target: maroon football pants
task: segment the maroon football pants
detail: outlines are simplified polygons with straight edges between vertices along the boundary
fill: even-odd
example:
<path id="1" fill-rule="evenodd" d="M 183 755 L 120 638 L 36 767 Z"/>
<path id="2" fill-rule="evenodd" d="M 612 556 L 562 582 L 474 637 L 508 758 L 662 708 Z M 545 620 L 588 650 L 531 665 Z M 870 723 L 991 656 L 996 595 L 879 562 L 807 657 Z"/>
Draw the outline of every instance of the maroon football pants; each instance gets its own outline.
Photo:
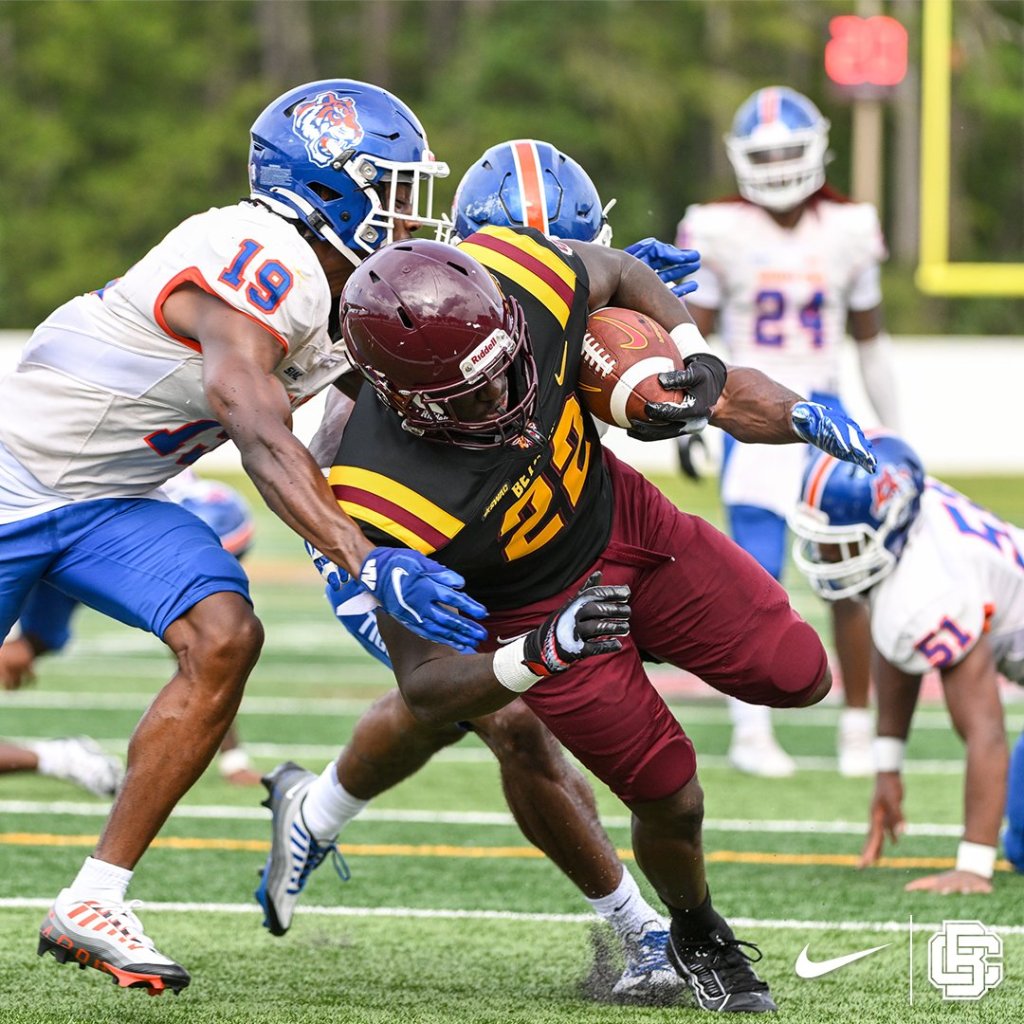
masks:
<path id="1" fill-rule="evenodd" d="M 591 572 L 601 570 L 603 584 L 627 584 L 631 587 L 632 626 L 620 652 L 587 659 L 565 672 L 535 684 L 522 698 L 568 749 L 626 803 L 664 798 L 685 785 L 696 772 L 696 756 L 692 743 L 647 676 L 640 652 L 694 673 L 716 689 L 747 702 L 781 707 L 802 705 L 819 684 L 827 668 L 827 655 L 815 631 L 791 608 L 786 592 L 754 559 L 706 521 L 678 510 L 659 490 L 605 449 L 603 453 L 612 477 L 615 508 L 610 542 L 600 557 L 565 591 L 522 608 L 493 614 L 486 620 L 490 645 L 533 628 L 572 596 Z"/>

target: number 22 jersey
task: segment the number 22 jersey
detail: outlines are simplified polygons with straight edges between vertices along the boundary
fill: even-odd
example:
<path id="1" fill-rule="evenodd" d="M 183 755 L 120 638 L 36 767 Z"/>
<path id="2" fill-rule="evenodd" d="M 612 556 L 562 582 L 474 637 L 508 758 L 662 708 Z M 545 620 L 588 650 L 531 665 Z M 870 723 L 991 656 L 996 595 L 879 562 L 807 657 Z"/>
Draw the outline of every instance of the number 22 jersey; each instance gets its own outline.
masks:
<path id="1" fill-rule="evenodd" d="M 493 610 L 515 608 L 557 593 L 580 576 L 606 546 L 611 528 L 611 487 L 593 419 L 583 411 L 576 392 L 590 286 L 581 260 L 566 246 L 531 229 L 487 228 L 459 244 L 493 274 L 505 296 L 514 296 L 523 306 L 537 365 L 538 393 L 530 436 L 521 442 L 483 449 L 466 449 L 419 438 L 403 430 L 398 416 L 382 404 L 367 386 L 362 389 L 328 478 L 340 505 L 376 544 L 407 546 L 431 556 L 465 576 L 466 590 Z"/>

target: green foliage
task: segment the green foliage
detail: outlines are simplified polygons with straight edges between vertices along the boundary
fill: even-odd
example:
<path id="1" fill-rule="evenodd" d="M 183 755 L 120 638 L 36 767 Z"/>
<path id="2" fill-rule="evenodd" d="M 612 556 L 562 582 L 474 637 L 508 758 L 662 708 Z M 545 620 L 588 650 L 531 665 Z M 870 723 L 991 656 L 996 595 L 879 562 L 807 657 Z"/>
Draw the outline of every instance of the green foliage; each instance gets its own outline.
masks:
<path id="1" fill-rule="evenodd" d="M 848 189 L 851 107 L 828 88 L 821 59 L 831 17 L 850 12 L 848 0 L 664 0 L 503 0 L 486 4 L 456 0 L 316 3 L 305 0 L 212 0 L 203 3 L 58 0 L 42 3 L 0 2 L 0 122 L 5 129 L 0 218 L 0 327 L 29 328 L 65 299 L 118 275 L 184 216 L 244 195 L 248 126 L 269 99 L 297 80 L 336 76 L 363 78 L 394 88 L 420 114 L 436 151 L 454 171 L 440 197 L 449 201 L 462 170 L 489 145 L 514 136 L 550 139 L 590 169 L 605 199 L 616 197 L 615 236 L 622 245 L 651 233 L 670 240 L 687 204 L 735 190 L 720 140 L 737 105 L 756 87 L 784 81 L 815 97 L 832 120 L 833 182 Z M 957 201 L 953 258 L 1017 261 L 1024 248 L 1019 172 L 1024 154 L 1020 4 L 987 1 L 955 6 L 960 63 L 953 96 L 960 116 L 953 146 L 965 193 Z M 888 306 L 894 331 L 1017 332 L 1024 303 L 993 300 L 924 300 L 911 285 L 912 268 L 894 266 Z"/>

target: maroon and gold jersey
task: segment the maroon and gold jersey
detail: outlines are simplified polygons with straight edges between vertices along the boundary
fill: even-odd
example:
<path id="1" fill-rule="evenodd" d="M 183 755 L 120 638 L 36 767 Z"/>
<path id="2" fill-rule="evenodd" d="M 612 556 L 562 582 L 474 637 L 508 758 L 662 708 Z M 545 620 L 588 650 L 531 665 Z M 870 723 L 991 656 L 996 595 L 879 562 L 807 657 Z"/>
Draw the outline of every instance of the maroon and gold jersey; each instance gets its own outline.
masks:
<path id="1" fill-rule="evenodd" d="M 610 484 L 594 422 L 584 413 L 576 392 L 590 285 L 582 262 L 569 248 L 533 230 L 489 227 L 462 242 L 459 246 L 491 271 L 505 295 L 517 298 L 525 312 L 537 365 L 538 395 L 530 435 L 497 448 L 471 450 L 426 440 L 403 431 L 399 418 L 364 387 L 353 413 L 328 480 L 340 505 L 376 544 L 407 546 L 430 556 L 464 575 L 468 592 L 494 610 L 513 608 L 560 591 L 584 572 L 608 542 L 612 512 Z"/>

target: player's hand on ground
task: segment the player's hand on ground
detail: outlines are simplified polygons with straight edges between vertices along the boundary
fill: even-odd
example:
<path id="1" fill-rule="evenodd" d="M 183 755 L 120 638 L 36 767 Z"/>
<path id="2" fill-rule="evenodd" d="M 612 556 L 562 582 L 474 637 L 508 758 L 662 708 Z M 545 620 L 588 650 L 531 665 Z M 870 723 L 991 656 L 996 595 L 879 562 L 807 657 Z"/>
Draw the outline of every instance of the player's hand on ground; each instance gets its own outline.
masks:
<path id="1" fill-rule="evenodd" d="M 674 295 L 680 298 L 697 290 L 697 282 L 682 280 L 697 271 L 700 266 L 700 255 L 696 250 L 679 248 L 671 244 L 660 241 L 651 236 L 626 247 L 624 251 L 640 260 L 657 273 L 658 277 L 669 286 Z"/>
<path id="2" fill-rule="evenodd" d="M 35 651 L 29 641 L 23 637 L 15 637 L 4 642 L 0 648 L 0 685 L 6 690 L 16 690 L 35 681 L 33 666 L 35 658 Z"/>
<path id="3" fill-rule="evenodd" d="M 318 572 L 333 590 L 340 590 L 345 583 L 351 578 L 350 574 L 321 552 L 307 540 L 304 544 L 306 550 Z"/>
<path id="4" fill-rule="evenodd" d="M 883 851 L 886 835 L 894 845 L 905 830 L 905 819 L 902 811 L 903 787 L 900 775 L 895 772 L 880 772 L 876 777 L 876 785 L 871 805 L 869 819 L 869 832 L 858 864 L 858 868 L 865 868 L 877 862 Z"/>
<path id="5" fill-rule="evenodd" d="M 525 637 L 524 661 L 535 674 L 544 676 L 563 671 L 582 659 L 591 656 L 621 650 L 620 637 L 628 635 L 630 626 L 629 587 L 624 585 L 600 586 L 601 572 L 595 572 L 586 581 L 574 597 L 546 619 L 544 623 Z"/>
<path id="6" fill-rule="evenodd" d="M 360 570 L 359 580 L 378 600 L 385 611 L 409 630 L 428 640 L 449 646 L 463 653 L 471 653 L 486 636 L 486 630 L 474 620 L 487 616 L 486 608 L 463 591 L 465 582 L 462 576 L 418 552 L 408 549 L 377 547 L 369 552 Z"/>
<path id="7" fill-rule="evenodd" d="M 960 894 L 987 894 L 993 891 L 991 880 L 971 872 L 959 870 L 951 870 L 942 873 L 923 877 L 907 884 L 903 889 L 908 892 L 933 892 L 941 895 Z"/>
<path id="8" fill-rule="evenodd" d="M 797 402 L 791 412 L 791 421 L 797 435 L 807 443 L 824 451 L 838 459 L 856 464 L 870 473 L 875 473 L 876 459 L 871 453 L 871 446 L 858 423 L 837 410 L 813 402 Z"/>

